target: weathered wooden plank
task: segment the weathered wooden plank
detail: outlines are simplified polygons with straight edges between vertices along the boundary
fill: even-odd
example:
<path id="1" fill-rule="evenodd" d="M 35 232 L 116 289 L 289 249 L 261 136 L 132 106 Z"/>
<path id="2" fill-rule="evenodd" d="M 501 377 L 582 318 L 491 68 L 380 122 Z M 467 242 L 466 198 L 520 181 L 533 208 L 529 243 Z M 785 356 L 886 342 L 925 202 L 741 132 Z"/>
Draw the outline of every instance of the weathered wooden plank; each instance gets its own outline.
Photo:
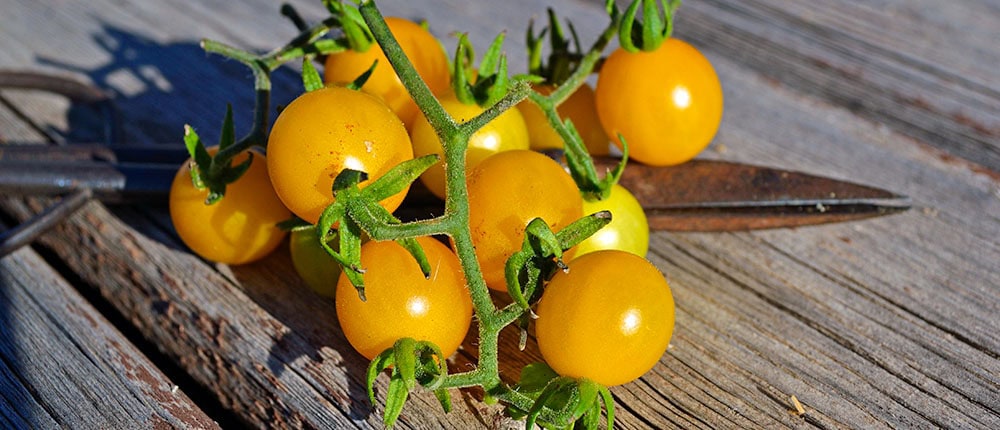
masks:
<path id="1" fill-rule="evenodd" d="M 147 428 L 165 425 L 177 428 L 211 428 L 218 427 L 126 339 L 30 249 L 24 248 L 0 260 L 0 359 L 0 390 L 3 394 L 2 416 L 7 428 L 52 428 L 61 426 L 103 428 Z"/>
<path id="2" fill-rule="evenodd" d="M 362 379 L 367 365 L 349 346 L 337 328 L 330 302 L 319 299 L 299 283 L 289 262 L 242 268 L 214 267 L 185 252 L 176 252 L 178 244 L 156 242 L 132 229 L 95 202 L 41 241 L 55 252 L 86 282 L 98 291 L 166 355 L 173 359 L 196 380 L 218 396 L 223 405 L 257 426 L 307 426 L 323 428 L 370 427 L 381 420 L 371 413 Z M 475 415 L 463 410 L 467 405 L 456 401 L 457 413 L 442 415 L 434 396 L 415 396 L 405 428 L 465 428 L 482 425 Z M 7 202 L 3 208 L 21 218 L 38 209 Z M 100 250 L 93 253 L 71 252 L 82 248 Z M 74 245 L 61 241 L 69 236 L 76 237 Z M 384 392 L 386 382 L 381 380 L 380 391 Z"/>
<path id="3" fill-rule="evenodd" d="M 18 111 L 11 109 L 13 107 L 6 99 L 3 92 L 0 92 L 0 144 L 16 141 L 23 140 L 29 136 L 32 138 L 41 138 L 41 134 L 31 126 L 31 123 L 23 120 L 21 115 Z"/>
<path id="4" fill-rule="evenodd" d="M 794 2 L 762 0 L 735 2 L 707 0 L 686 2 L 679 13 L 677 36 L 693 40 L 700 47 L 744 64 L 761 74 L 796 90 L 845 107 L 859 115 L 885 124 L 906 135 L 918 138 L 947 152 L 1000 171 L 1000 85 L 995 66 L 1000 60 L 995 41 L 1000 39 L 1000 9 L 990 2 L 973 0 L 943 3 L 927 1 Z"/>

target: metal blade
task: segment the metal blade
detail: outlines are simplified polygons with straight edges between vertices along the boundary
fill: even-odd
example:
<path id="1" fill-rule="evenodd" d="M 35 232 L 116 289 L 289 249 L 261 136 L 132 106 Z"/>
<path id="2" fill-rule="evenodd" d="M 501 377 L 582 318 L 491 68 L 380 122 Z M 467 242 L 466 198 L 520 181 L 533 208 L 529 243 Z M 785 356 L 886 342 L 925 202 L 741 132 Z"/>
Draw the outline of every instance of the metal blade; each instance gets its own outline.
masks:
<path id="1" fill-rule="evenodd" d="M 186 158 L 185 150 L 164 146 L 110 146 L 98 144 L 73 144 L 60 146 L 50 145 L 0 145 L 0 195 L 15 195 L 56 196 L 83 189 L 91 190 L 93 198 L 114 203 L 163 200 L 180 165 Z"/>
<path id="2" fill-rule="evenodd" d="M 0 195 L 17 195 L 50 196 L 61 195 L 81 189 L 90 189 L 94 197 L 102 201 L 116 203 L 164 200 L 178 168 L 176 165 L 91 162 L 75 162 L 55 161 L 45 162 L 27 161 L 19 164 L 0 162 Z"/>
<path id="3" fill-rule="evenodd" d="M 856 220 L 904 211 L 910 207 L 910 199 L 882 189 L 799 172 L 723 161 L 693 160 L 677 166 L 653 167 L 634 162 L 628 164 L 620 182 L 633 193 L 645 209 L 651 229 L 678 231 L 734 231 L 802 226 Z M 94 197 L 105 201 L 116 202 L 163 198 L 180 163 L 187 158 L 186 150 L 174 145 L 99 145 L 0 145 L 0 194 L 41 195 L 57 195 L 83 188 L 92 189 Z M 405 219 L 419 219 L 442 213 L 443 203 L 418 184 L 414 184 L 399 217 Z M 595 167 L 600 171 L 613 168 L 620 160 L 610 157 L 594 157 Z"/>
<path id="4" fill-rule="evenodd" d="M 801 226 L 855 220 L 900 212 L 911 207 L 908 198 L 877 188 L 793 171 L 722 161 L 694 160 L 676 166 L 655 167 L 634 163 L 628 163 L 620 182 L 633 193 L 645 209 L 651 229 L 678 231 L 734 231 Z M 595 157 L 595 165 L 599 171 L 613 168 L 619 160 L 608 157 Z"/>

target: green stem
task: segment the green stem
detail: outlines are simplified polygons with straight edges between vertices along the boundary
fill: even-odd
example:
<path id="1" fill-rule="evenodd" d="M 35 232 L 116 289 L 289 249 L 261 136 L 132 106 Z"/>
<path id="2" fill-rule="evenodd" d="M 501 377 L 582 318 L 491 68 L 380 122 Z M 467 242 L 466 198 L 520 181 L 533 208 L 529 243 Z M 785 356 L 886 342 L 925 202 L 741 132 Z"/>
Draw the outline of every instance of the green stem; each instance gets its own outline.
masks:
<path id="1" fill-rule="evenodd" d="M 589 153 L 581 140 L 574 137 L 558 113 L 557 107 L 576 91 L 587 79 L 601 59 L 601 55 L 606 46 L 616 35 L 621 21 L 616 16 L 609 24 L 585 55 L 581 59 L 576 69 L 563 83 L 547 96 L 542 95 L 536 92 L 530 92 L 529 97 L 545 114 L 552 128 L 556 131 L 565 143 L 564 148 L 572 175 L 585 197 L 589 199 L 595 196 L 605 198 L 610 191 L 610 185 L 602 186 Z"/>
<path id="2" fill-rule="evenodd" d="M 500 115 L 526 98 L 533 93 L 529 84 L 523 81 L 517 81 L 512 84 L 507 94 L 496 103 L 468 121 L 459 125 L 464 132 L 470 135 L 480 129 Z"/>
<path id="3" fill-rule="evenodd" d="M 315 25 L 304 30 L 287 44 L 275 50 L 259 57 L 266 65 L 268 69 L 272 70 L 289 61 L 299 58 L 309 53 L 304 49 L 328 33 L 333 28 L 339 26 L 340 20 L 334 17 L 330 17 Z"/>
<path id="4" fill-rule="evenodd" d="M 526 309 L 522 306 L 516 303 L 512 303 L 497 311 L 495 315 L 495 321 L 499 324 L 504 327 L 513 323 L 519 319 L 528 309 Z"/>
<path id="5" fill-rule="evenodd" d="M 452 238 L 465 275 L 475 311 L 479 319 L 479 371 L 498 381 L 498 335 L 501 328 L 494 323 L 494 315 L 496 311 L 477 260 L 469 229 L 468 189 L 465 180 L 465 151 L 471 134 L 484 124 L 483 120 L 495 118 L 503 107 L 512 106 L 518 94 L 508 95 L 502 106 L 489 109 L 474 120 L 460 126 L 444 109 L 416 71 L 395 39 L 374 3 L 369 1 L 360 6 L 360 12 L 393 68 L 432 126 L 443 144 L 447 189 L 446 214 L 454 224 L 445 233 Z"/>
<path id="6" fill-rule="evenodd" d="M 490 376 L 484 373 L 478 367 L 476 370 L 460 373 L 444 375 L 425 387 L 430 390 L 445 389 L 458 389 L 479 386 L 484 384 Z"/>
<path id="7" fill-rule="evenodd" d="M 362 4 L 359 9 L 370 30 L 410 95 L 439 136 L 452 135 L 459 126 L 445 110 L 426 84 L 421 78 L 395 38 L 373 1 L 367 1 Z"/>
<path id="8" fill-rule="evenodd" d="M 426 236 L 447 234 L 455 229 L 454 217 L 447 215 L 436 218 L 396 224 L 386 223 L 368 223 L 362 224 L 363 229 L 375 240 L 394 240 Z"/>
<path id="9" fill-rule="evenodd" d="M 242 62 L 250 68 L 254 76 L 255 97 L 254 118 L 251 128 L 247 135 L 241 138 L 234 144 L 219 152 L 216 156 L 217 162 L 212 164 L 217 170 L 228 166 L 233 157 L 255 145 L 264 148 L 266 140 L 266 132 L 265 128 L 269 121 L 270 100 L 271 88 L 270 71 L 265 62 L 250 53 L 219 42 L 205 39 L 200 43 L 206 52 L 215 53 Z"/>

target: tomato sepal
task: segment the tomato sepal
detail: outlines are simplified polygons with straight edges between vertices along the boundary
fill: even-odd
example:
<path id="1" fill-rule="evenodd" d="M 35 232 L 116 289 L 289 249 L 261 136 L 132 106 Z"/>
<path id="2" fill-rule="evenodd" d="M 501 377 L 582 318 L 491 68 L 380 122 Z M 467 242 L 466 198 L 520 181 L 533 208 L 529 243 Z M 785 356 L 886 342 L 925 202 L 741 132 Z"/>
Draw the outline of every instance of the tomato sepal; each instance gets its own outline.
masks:
<path id="1" fill-rule="evenodd" d="M 542 218 L 534 218 L 528 224 L 525 231 L 521 250 L 511 255 L 508 259 L 505 266 L 505 276 L 509 294 L 531 317 L 536 318 L 530 307 L 529 301 L 534 298 L 534 294 L 540 284 L 543 271 L 552 265 L 555 258 L 555 264 L 565 267 L 561 260 L 563 250 L 560 246 L 560 242 L 556 235 Z"/>
<path id="2" fill-rule="evenodd" d="M 618 137 L 622 145 L 622 156 L 620 161 L 616 164 L 615 168 L 607 172 L 601 180 L 598 187 L 599 193 L 591 195 L 591 200 L 604 200 L 610 195 L 612 187 L 619 182 L 620 178 L 624 172 L 626 166 L 629 159 L 629 147 L 624 136 L 618 133 Z M 586 199 L 589 196 L 583 195 Z"/>
<path id="3" fill-rule="evenodd" d="M 323 88 L 324 84 L 323 79 L 313 64 L 312 57 L 310 56 L 304 56 L 302 63 L 302 76 L 303 86 L 306 92 L 308 92 Z"/>
<path id="4" fill-rule="evenodd" d="M 403 162 L 392 168 L 375 180 L 361 191 L 362 196 L 371 196 L 375 201 L 379 201 L 403 191 L 415 181 L 419 178 L 422 173 L 432 166 L 440 161 L 440 156 L 436 153 L 414 158 Z"/>
<path id="5" fill-rule="evenodd" d="M 656 0 L 633 0 L 622 17 L 619 29 L 619 42 L 621 47 L 629 52 L 652 51 L 658 48 L 672 33 L 674 16 L 680 5 L 680 0 L 660 0 L 661 5 L 658 7 Z M 638 10 L 641 4 L 643 11 L 643 21 L 637 20 Z"/>
<path id="6" fill-rule="evenodd" d="M 439 347 L 432 342 L 415 340 L 411 338 L 400 338 L 390 347 L 375 357 L 369 365 L 366 377 L 366 388 L 370 401 L 374 407 L 376 401 L 373 383 L 384 370 L 391 369 L 390 378 L 386 394 L 385 409 L 383 413 L 383 423 L 390 428 L 394 425 L 400 414 L 410 393 L 418 384 L 432 390 L 446 412 L 452 409 L 450 394 L 447 389 L 434 387 L 448 372 L 444 357 Z"/>
<path id="7" fill-rule="evenodd" d="M 237 154 L 225 150 L 236 143 L 232 109 L 232 105 L 227 103 L 227 109 L 221 132 L 218 147 L 219 149 L 214 158 L 209 152 L 200 137 L 190 125 L 185 125 L 183 139 L 193 164 L 190 168 L 192 184 L 195 188 L 200 190 L 208 188 L 209 192 L 205 201 L 205 205 L 211 205 L 224 197 L 226 186 L 238 180 L 249 168 L 253 160 L 253 152 L 248 152 L 247 159 L 236 165 L 231 164 L 233 156 Z"/>
<path id="8" fill-rule="evenodd" d="M 380 373 L 392 366 L 394 357 L 394 348 L 389 348 L 382 352 L 371 361 L 367 369 L 366 382 L 366 390 L 368 394 L 371 405 L 374 407 L 376 400 L 374 388 L 374 383 Z"/>
<path id="9" fill-rule="evenodd" d="M 431 268 L 426 255 L 421 245 L 417 242 L 415 238 L 405 238 L 395 241 L 398 243 L 408 251 L 414 258 L 418 264 L 422 273 L 426 279 L 430 279 Z"/>
<path id="10" fill-rule="evenodd" d="M 537 301 L 541 294 L 543 283 L 558 269 L 567 271 L 567 266 L 562 260 L 563 253 L 604 227 L 611 221 L 611 212 L 601 211 L 576 220 L 555 234 L 542 218 L 536 218 L 529 222 L 520 250 L 511 255 L 506 262 L 504 272 L 509 294 L 517 306 L 533 319 L 537 317 L 531 308 L 531 304 Z M 521 348 L 526 340 L 526 324 L 518 325 L 522 333 Z"/>
<path id="11" fill-rule="evenodd" d="M 343 32 L 348 45 L 352 51 L 363 52 L 368 50 L 375 41 L 374 37 L 363 17 L 357 8 L 346 5 L 339 0 L 323 0 L 324 5 L 333 17 L 337 18 L 339 25 Z"/>
<path id="12" fill-rule="evenodd" d="M 351 196 L 357 196 L 357 182 L 366 175 L 362 172 L 346 169 L 340 173 L 334 181 L 334 192 L 339 198 L 323 210 L 316 226 L 322 248 L 344 268 L 343 272 L 348 278 L 357 291 L 360 299 L 365 302 L 364 284 L 362 275 L 364 271 L 360 264 L 361 230 L 355 221 L 347 216 L 347 210 L 344 201 L 349 201 Z M 330 234 L 337 234 L 339 238 L 339 249 L 335 250 L 329 245 L 328 240 Z"/>
<path id="13" fill-rule="evenodd" d="M 383 230 L 400 225 L 401 221 L 378 203 L 379 200 L 403 191 L 429 167 L 438 161 L 438 155 L 430 155 L 405 161 L 390 170 L 363 189 L 359 189 L 358 184 L 368 178 L 365 172 L 349 169 L 342 170 L 333 181 L 332 189 L 335 199 L 323 212 L 318 223 L 319 231 L 332 231 L 335 226 L 340 226 L 340 252 L 335 251 L 323 239 L 322 244 L 325 250 L 346 268 L 345 272 L 352 284 L 358 291 L 360 299 L 365 302 L 363 276 L 364 269 L 360 267 L 360 248 L 364 231 L 376 239 L 383 237 Z M 423 249 L 412 236 L 395 240 L 415 258 L 425 278 L 430 276 L 431 268 Z"/>
<path id="14" fill-rule="evenodd" d="M 465 33 L 460 34 L 453 61 L 452 82 L 452 89 L 456 98 L 464 104 L 475 104 L 486 108 L 494 105 L 507 95 L 513 82 L 519 82 L 521 76 L 513 81 L 509 76 L 506 56 L 502 50 L 506 32 L 501 32 L 493 40 L 485 53 L 477 69 L 473 70 L 472 65 L 475 60 L 475 50 Z M 531 80 L 531 78 L 524 75 L 524 79 Z"/>
<path id="15" fill-rule="evenodd" d="M 526 429 L 531 429 L 537 424 L 544 428 L 574 428 L 597 429 L 599 425 L 602 409 L 607 411 L 607 428 L 613 428 L 614 414 L 614 401 L 608 388 L 586 378 L 573 378 L 559 375 L 545 363 L 538 362 L 529 364 L 522 369 L 520 379 L 514 390 L 533 399 L 531 406 L 527 411 L 508 406 L 508 413 L 515 418 L 526 418 Z"/>
<path id="16" fill-rule="evenodd" d="M 562 85 L 577 68 L 583 56 L 583 52 L 578 35 L 571 21 L 566 20 L 566 24 L 569 30 L 570 37 L 566 37 L 566 32 L 561 25 L 554 9 L 547 8 L 548 24 L 536 35 L 534 31 L 534 20 L 530 20 L 526 35 L 526 45 L 528 53 L 528 66 L 529 74 L 542 78 L 545 83 L 555 86 Z M 546 34 L 548 37 L 550 50 L 547 63 L 542 61 L 542 50 Z"/>

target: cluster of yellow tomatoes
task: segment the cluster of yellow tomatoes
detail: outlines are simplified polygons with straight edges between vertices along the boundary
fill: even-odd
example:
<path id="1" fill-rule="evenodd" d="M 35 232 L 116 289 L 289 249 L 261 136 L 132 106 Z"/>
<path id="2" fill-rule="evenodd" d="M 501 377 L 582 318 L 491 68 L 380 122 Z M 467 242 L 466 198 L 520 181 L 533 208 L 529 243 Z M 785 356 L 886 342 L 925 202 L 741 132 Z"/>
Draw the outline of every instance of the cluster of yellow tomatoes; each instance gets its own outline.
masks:
<path id="1" fill-rule="evenodd" d="M 616 184 L 607 200 L 596 202 L 584 201 L 569 174 L 559 164 L 536 150 L 562 147 L 562 142 L 537 106 L 526 100 L 498 117 L 470 138 L 467 154 L 470 229 L 485 282 L 493 290 L 507 292 L 503 268 L 508 257 L 521 248 L 527 221 L 541 216 L 555 232 L 587 214 L 610 209 L 614 221 L 566 255 L 569 270 L 555 273 L 536 307 L 535 331 L 540 351 L 548 364 L 562 375 L 588 378 L 605 385 L 619 385 L 641 376 L 657 362 L 669 343 L 674 321 L 674 304 L 664 276 L 645 257 L 650 233 L 641 206 L 627 190 Z M 324 66 L 325 87 L 302 94 L 283 109 L 270 130 L 266 155 L 257 153 L 247 173 L 228 187 L 224 198 L 214 205 L 204 205 L 206 191 L 193 188 L 187 164 L 178 171 L 170 197 L 170 210 L 176 231 L 188 247 L 207 260 L 239 265 L 261 259 L 281 244 L 286 234 L 275 226 L 293 215 L 314 225 L 332 200 L 332 183 L 343 168 L 366 172 L 370 181 L 406 159 L 444 151 L 436 133 L 414 103 L 377 45 L 364 52 L 348 51 L 329 55 Z M 630 53 L 617 49 L 602 64 L 595 89 L 585 83 L 558 109 L 561 116 L 572 120 L 591 154 L 608 155 L 610 143 L 621 145 L 619 134 L 628 142 L 631 159 L 654 165 L 678 164 L 694 157 L 711 142 L 722 116 L 722 93 L 712 66 L 697 50 L 680 40 L 669 39 L 655 52 Z M 315 290 L 335 298 L 340 324 L 349 342 L 362 354 L 371 359 L 402 337 L 432 341 L 448 356 L 459 348 L 471 324 L 472 306 L 459 258 L 445 243 L 429 237 L 418 238 L 434 271 L 426 279 L 414 259 L 396 242 L 367 241 L 360 250 L 367 298 L 363 303 L 333 260 L 317 242 L 315 232 L 293 232 L 290 252 L 297 271 Z M 468 121 L 485 108 L 460 102 L 450 90 L 450 65 L 439 41 L 423 27 L 405 19 L 389 18 L 387 24 L 421 77 L 455 121 Z M 445 198 L 444 166 L 439 162 L 419 178 L 434 195 Z M 341 86 L 366 71 L 377 58 L 378 64 L 360 92 Z M 380 202 L 390 212 L 400 207 L 407 190 Z M 553 88 L 539 85 L 536 90 L 544 94 Z"/>

